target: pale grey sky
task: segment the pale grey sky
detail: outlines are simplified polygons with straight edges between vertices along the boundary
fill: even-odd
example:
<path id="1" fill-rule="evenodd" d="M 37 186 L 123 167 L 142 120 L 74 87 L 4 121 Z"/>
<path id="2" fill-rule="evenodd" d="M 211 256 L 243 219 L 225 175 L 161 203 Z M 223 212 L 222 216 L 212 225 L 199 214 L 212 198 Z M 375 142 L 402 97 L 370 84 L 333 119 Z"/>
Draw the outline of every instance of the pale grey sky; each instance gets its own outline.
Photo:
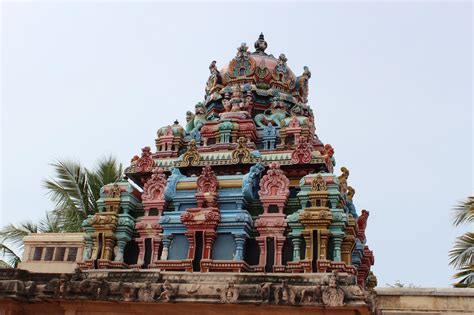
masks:
<path id="1" fill-rule="evenodd" d="M 115 2 L 59 3 L 2 3 L 1 58 L 2 97 L 1 102 L 1 224 L 39 218 L 52 207 L 41 186 L 41 180 L 53 173 L 49 163 L 56 159 L 73 158 L 90 167 L 104 154 L 112 154 L 125 164 L 146 145 L 153 147 L 157 128 L 178 119 L 184 123 L 185 112 L 202 99 L 210 61 L 215 60 L 220 68 L 232 59 L 240 42 L 247 42 L 251 48 L 259 33 L 264 32 L 270 54 L 286 53 L 290 67 L 299 75 L 306 64 L 312 71 L 309 100 L 316 116 L 317 132 L 322 141 L 333 145 L 338 168 L 345 165 L 351 172 L 349 182 L 356 190 L 355 205 L 370 211 L 367 233 L 369 245 L 375 252 L 376 261 L 374 269 L 381 285 L 399 280 L 427 287 L 451 285 L 453 271 L 448 265 L 448 252 L 456 235 L 467 229 L 453 229 L 449 215 L 452 206 L 472 193 L 472 5 L 467 1 L 454 3 L 405 2 L 401 3 L 297 3 L 183 4 Z"/>

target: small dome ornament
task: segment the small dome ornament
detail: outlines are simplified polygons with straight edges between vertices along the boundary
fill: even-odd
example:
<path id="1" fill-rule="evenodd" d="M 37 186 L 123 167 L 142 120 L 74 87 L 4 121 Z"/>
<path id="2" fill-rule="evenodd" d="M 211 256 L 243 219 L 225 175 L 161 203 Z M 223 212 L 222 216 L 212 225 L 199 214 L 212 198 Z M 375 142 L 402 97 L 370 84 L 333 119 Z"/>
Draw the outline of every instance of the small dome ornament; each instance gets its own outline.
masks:
<path id="1" fill-rule="evenodd" d="M 265 50 L 267 47 L 268 46 L 266 41 L 265 41 L 263 33 L 262 32 L 259 36 L 258 40 L 255 42 L 254 46 L 256 50 L 255 49 L 255 53 L 261 54 L 265 54 Z"/>

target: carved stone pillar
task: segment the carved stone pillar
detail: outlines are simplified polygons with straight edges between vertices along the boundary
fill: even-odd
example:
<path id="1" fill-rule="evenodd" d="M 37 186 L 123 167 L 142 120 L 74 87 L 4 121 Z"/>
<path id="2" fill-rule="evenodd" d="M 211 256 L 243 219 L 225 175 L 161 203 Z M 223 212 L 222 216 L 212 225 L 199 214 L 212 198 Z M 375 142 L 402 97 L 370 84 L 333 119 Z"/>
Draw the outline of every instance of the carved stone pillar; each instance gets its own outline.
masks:
<path id="1" fill-rule="evenodd" d="M 215 240 L 216 238 L 216 232 L 205 231 L 204 234 L 204 251 L 202 259 L 211 259 L 212 248 Z"/>
<path id="2" fill-rule="evenodd" d="M 302 235 L 305 241 L 305 260 L 312 260 L 313 253 L 312 246 L 313 243 L 312 236 L 313 231 L 311 230 L 304 230 L 303 232 L 302 230 Z"/>
<path id="3" fill-rule="evenodd" d="M 145 257 L 144 248 L 144 239 L 142 238 L 136 238 L 135 240 L 137 244 L 139 249 L 139 253 L 136 265 L 140 266 L 141 267 L 143 265 L 144 261 L 144 255 Z"/>
<path id="4" fill-rule="evenodd" d="M 236 247 L 234 255 L 234 260 L 243 260 L 243 256 L 245 243 L 245 236 L 243 235 L 234 235 L 234 239 L 236 244 Z"/>
<path id="5" fill-rule="evenodd" d="M 300 261 L 301 245 L 301 240 L 300 236 L 294 236 L 292 237 L 293 249 L 293 261 L 297 262 Z"/>
<path id="6" fill-rule="evenodd" d="M 330 234 L 329 230 L 321 230 L 320 233 L 320 249 L 319 254 L 320 252 L 319 258 L 322 260 L 327 260 L 328 258 L 327 252 L 329 235 Z"/>
<path id="7" fill-rule="evenodd" d="M 333 261 L 339 262 L 342 260 L 341 257 L 341 247 L 343 240 L 344 234 L 340 233 L 342 234 L 334 234 L 332 235 L 333 253 Z"/>
<path id="8" fill-rule="evenodd" d="M 266 264 L 266 237 L 262 236 L 256 237 L 260 250 L 259 262 L 259 266 L 265 266 Z"/>
<path id="9" fill-rule="evenodd" d="M 106 235 L 104 250 L 104 254 L 102 259 L 111 260 L 112 260 L 114 249 L 116 242 L 114 235 L 110 235 L 107 237 Z"/>
<path id="10" fill-rule="evenodd" d="M 286 238 L 283 236 L 278 236 L 276 237 L 275 238 L 276 243 L 275 252 L 276 250 L 275 257 L 275 265 L 280 266 L 282 265 L 282 251 L 284 243 Z"/>
<path id="11" fill-rule="evenodd" d="M 121 238 L 117 240 L 117 250 L 116 255 L 114 259 L 114 261 L 123 262 L 124 250 L 127 243 L 127 241 L 125 238 Z"/>
<path id="12" fill-rule="evenodd" d="M 354 236 L 348 236 L 346 235 L 343 240 L 341 248 L 342 253 L 341 257 L 342 261 L 348 265 L 352 265 L 352 251 L 354 247 L 355 243 L 355 239 Z"/>
<path id="13" fill-rule="evenodd" d="M 189 231 L 185 233 L 185 235 L 188 239 L 189 243 L 188 255 L 187 258 L 190 259 L 194 259 L 195 253 L 194 254 L 195 246 L 195 232 L 193 231 Z"/>
<path id="14" fill-rule="evenodd" d="M 160 259 L 159 254 L 160 244 L 161 246 L 160 239 L 158 238 L 154 238 L 152 239 L 153 245 L 153 252 L 152 254 L 150 263 L 154 263 L 158 260 Z"/>
<path id="15" fill-rule="evenodd" d="M 162 240 L 163 246 L 162 254 L 160 259 L 163 260 L 167 260 L 168 258 L 169 248 L 172 240 L 172 236 L 170 235 L 165 235 L 167 236 L 163 236 Z"/>
<path id="16" fill-rule="evenodd" d="M 83 260 L 85 261 L 91 259 L 92 253 L 93 243 L 94 243 L 91 237 L 85 237 L 85 245 L 83 253 Z"/>

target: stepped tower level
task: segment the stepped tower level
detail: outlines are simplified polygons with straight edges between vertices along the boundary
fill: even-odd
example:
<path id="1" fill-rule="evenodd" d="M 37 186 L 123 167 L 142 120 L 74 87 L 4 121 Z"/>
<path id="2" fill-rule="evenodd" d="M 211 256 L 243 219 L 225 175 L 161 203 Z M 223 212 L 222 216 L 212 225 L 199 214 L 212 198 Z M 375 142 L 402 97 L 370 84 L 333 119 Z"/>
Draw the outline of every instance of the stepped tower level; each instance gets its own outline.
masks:
<path id="1" fill-rule="evenodd" d="M 349 184 L 349 170 L 344 167 L 337 171 L 333 147 L 317 137 L 314 114 L 308 102 L 310 71 L 306 66 L 298 76 L 287 65 L 287 58 L 283 53 L 276 57 L 267 53 L 267 44 L 262 33 L 255 43 L 253 53 L 245 43 L 239 46 L 235 57 L 226 65 L 219 69 L 215 60 L 210 64 L 204 99 L 186 113 L 186 124 L 180 125 L 178 121 L 158 129 L 154 148 L 144 147 L 140 156 L 134 156 L 125 173 L 129 180 L 105 186 L 102 190 L 99 212 L 84 221 L 86 239 L 83 262 L 79 263 L 82 270 L 95 269 L 140 269 L 177 272 L 316 273 L 343 272 L 354 277 L 364 287 L 374 261 L 373 253 L 366 244 L 365 230 L 369 211 L 358 212 L 354 204 L 355 191 Z"/>

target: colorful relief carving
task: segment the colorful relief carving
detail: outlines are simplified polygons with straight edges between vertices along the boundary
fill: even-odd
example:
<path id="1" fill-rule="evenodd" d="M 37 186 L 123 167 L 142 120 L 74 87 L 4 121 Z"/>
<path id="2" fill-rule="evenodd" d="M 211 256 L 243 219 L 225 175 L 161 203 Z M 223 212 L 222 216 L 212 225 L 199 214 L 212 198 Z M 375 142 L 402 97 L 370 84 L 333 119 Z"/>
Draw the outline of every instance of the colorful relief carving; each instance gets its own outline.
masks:
<path id="1" fill-rule="evenodd" d="M 156 153 L 148 147 L 143 148 L 141 156 L 134 156 L 125 173 L 136 189 L 127 182 L 106 185 L 102 192 L 98 213 L 84 221 L 85 241 L 84 259 L 80 268 L 125 268 L 203 272 L 252 272 L 325 273 L 325 279 L 306 288 L 300 299 L 295 299 L 295 293 L 302 294 L 287 282 L 275 283 L 273 287 L 264 282 L 258 288 L 262 301 L 274 301 L 278 304 L 317 303 L 330 307 L 340 307 L 342 298 L 359 294 L 355 287 L 342 292 L 337 280 L 337 272 L 345 272 L 364 286 L 374 260 L 373 253 L 366 244 L 365 230 L 368 212 L 364 210 L 359 215 L 354 203 L 355 190 L 348 184 L 349 170 L 343 167 L 339 176 L 334 174 L 335 159 L 333 146 L 321 142 L 316 134 L 315 118 L 308 102 L 310 72 L 307 66 L 297 78 L 289 67 L 285 54 L 271 55 L 266 52 L 268 45 L 262 33 L 254 45 L 255 53 L 243 43 L 230 63 L 218 69 L 216 60 L 211 62 L 205 89 L 205 99 L 186 113 L 186 124 L 183 128 L 177 121 L 157 130 Z M 240 297 L 239 287 L 230 282 L 215 288 L 212 294 L 219 293 L 221 303 L 235 303 Z M 151 286 L 143 286 L 141 300 L 158 299 Z M 192 295 L 199 291 L 197 287 L 185 289 Z"/>
<path id="2" fill-rule="evenodd" d="M 280 126 L 282 120 L 288 115 L 286 109 L 285 102 L 278 98 L 273 98 L 269 109 L 265 110 L 264 113 L 257 114 L 254 119 L 256 124 L 260 127 L 264 127 L 270 123 L 275 126 Z"/>
<path id="3" fill-rule="evenodd" d="M 291 154 L 292 162 L 292 163 L 297 164 L 306 164 L 311 162 L 313 150 L 312 146 L 308 142 L 306 138 L 302 137 L 299 138 L 298 144 Z"/>
<path id="4" fill-rule="evenodd" d="M 247 146 L 246 147 L 247 139 L 243 137 L 240 137 L 237 141 L 237 146 L 235 150 L 231 153 L 232 160 L 231 160 L 233 164 L 242 163 L 250 163 L 251 159 L 251 153 Z"/>
<path id="5" fill-rule="evenodd" d="M 282 263 L 282 254 L 283 244 L 287 238 L 284 235 L 285 229 L 287 225 L 283 211 L 284 207 L 289 195 L 289 179 L 285 176 L 278 163 L 274 162 L 270 164 L 266 175 L 263 176 L 260 182 L 260 189 L 258 193 L 263 207 L 263 212 L 256 221 L 255 225 L 259 235 L 256 239 L 260 248 L 259 267 L 264 268 L 267 264 L 270 254 L 273 261 L 274 259 L 273 271 L 284 271 L 285 269 Z M 269 252 L 268 246 L 268 242 L 273 242 L 273 252 Z M 276 208 L 276 211 L 269 211 L 272 207 Z"/>

